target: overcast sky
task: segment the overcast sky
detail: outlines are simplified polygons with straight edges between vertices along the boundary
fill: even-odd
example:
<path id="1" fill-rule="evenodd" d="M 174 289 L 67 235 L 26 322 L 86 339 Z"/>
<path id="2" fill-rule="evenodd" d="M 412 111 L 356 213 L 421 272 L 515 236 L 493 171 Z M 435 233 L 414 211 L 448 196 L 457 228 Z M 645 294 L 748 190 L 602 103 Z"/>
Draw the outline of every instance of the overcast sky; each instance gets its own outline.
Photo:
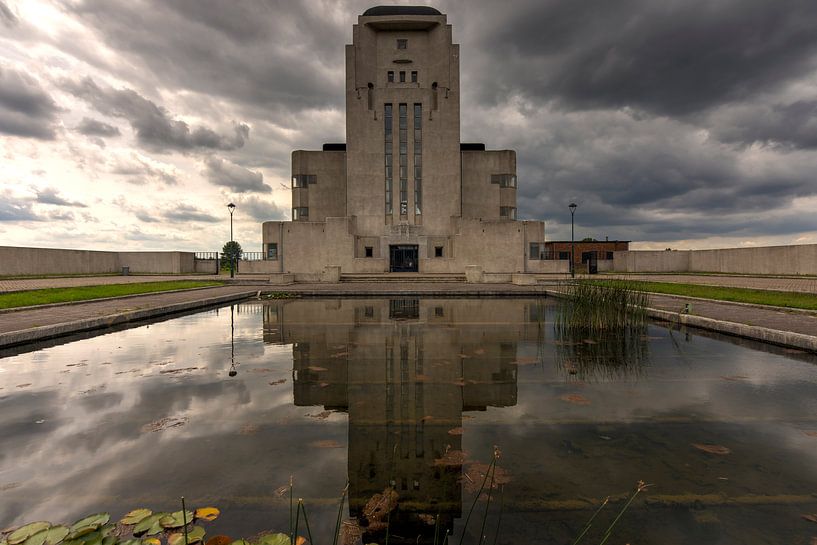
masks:
<path id="1" fill-rule="evenodd" d="M 548 239 L 570 238 L 569 201 L 578 203 L 576 237 L 632 239 L 642 248 L 695 248 L 817 242 L 817 0 L 510 0 L 486 2 L 442 0 L 432 4 L 447 15 L 461 49 L 462 97 L 462 141 L 484 141 L 489 148 L 518 150 L 519 218 L 547 220 Z M 0 245 L 110 249 L 218 250 L 229 237 L 227 202 L 236 203 L 236 238 L 246 250 L 260 251 L 262 221 L 290 218 L 290 152 L 294 149 L 319 149 L 323 142 L 344 141 L 344 44 L 351 43 L 351 24 L 373 2 L 194 0 L 0 0 Z"/>

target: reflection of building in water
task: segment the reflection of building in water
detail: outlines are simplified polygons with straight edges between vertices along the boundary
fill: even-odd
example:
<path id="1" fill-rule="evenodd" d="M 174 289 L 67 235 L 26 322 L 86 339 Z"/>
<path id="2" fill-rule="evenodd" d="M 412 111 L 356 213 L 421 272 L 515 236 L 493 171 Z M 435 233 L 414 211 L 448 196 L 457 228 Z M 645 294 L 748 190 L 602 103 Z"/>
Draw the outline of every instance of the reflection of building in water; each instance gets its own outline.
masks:
<path id="1" fill-rule="evenodd" d="M 530 304 L 504 300 L 436 300 L 398 299 L 390 300 L 282 300 L 266 305 L 264 317 L 264 342 L 293 344 L 295 405 L 316 405 L 349 412 L 348 476 L 351 513 L 361 519 L 366 501 L 391 483 L 400 495 L 398 511 L 393 514 L 391 533 L 414 541 L 419 533 L 430 537 L 434 528 L 419 520 L 419 514 L 440 515 L 440 528 L 443 533 L 461 513 L 461 465 L 447 466 L 435 464 L 448 450 L 461 450 L 462 412 L 516 405 L 516 342 L 537 339 L 538 327 L 528 321 Z M 490 453 L 471 453 L 479 459 L 489 458 Z"/>

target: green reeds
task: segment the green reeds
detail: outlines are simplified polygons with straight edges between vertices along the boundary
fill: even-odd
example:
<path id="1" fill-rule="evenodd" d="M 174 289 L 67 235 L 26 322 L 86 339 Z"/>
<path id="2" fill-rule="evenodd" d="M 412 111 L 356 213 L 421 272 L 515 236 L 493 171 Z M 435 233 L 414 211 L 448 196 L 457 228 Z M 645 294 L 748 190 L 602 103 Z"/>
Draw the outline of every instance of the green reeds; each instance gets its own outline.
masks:
<path id="1" fill-rule="evenodd" d="M 638 481 L 635 490 L 629 498 L 616 517 L 608 527 L 599 545 L 604 545 L 611 536 L 614 528 L 639 493 L 645 490 L 649 486 L 642 481 Z"/>
<path id="2" fill-rule="evenodd" d="M 560 306 L 555 325 L 557 330 L 568 332 L 581 332 L 585 334 L 597 334 L 614 331 L 643 327 L 646 322 L 647 293 L 637 289 L 635 284 L 624 281 L 613 281 L 600 285 L 592 281 L 580 280 L 564 284 L 560 291 L 566 298 L 565 304 Z"/>
<path id="3" fill-rule="evenodd" d="M 495 472 L 496 463 L 499 457 L 499 450 L 495 447 L 492 460 L 489 465 L 480 487 L 474 499 L 466 517 L 459 543 L 459 545 L 462 545 L 464 540 L 469 522 L 474 509 L 481 494 L 485 487 L 489 474 L 492 475 L 491 487 L 493 484 L 493 475 Z M 481 543 L 485 524 L 485 520 L 487 517 L 487 507 L 483 523 L 480 535 L 479 542 Z M 489 503 L 490 501 L 490 490 L 489 492 Z M 448 538 L 448 535 L 446 535 L 446 542 Z"/>
<path id="4" fill-rule="evenodd" d="M 337 545 L 340 530 L 342 522 L 343 507 L 345 502 L 346 495 L 349 488 L 349 482 L 347 481 L 346 485 L 342 492 L 342 495 L 340 501 L 334 534 L 333 541 L 333 545 Z"/>

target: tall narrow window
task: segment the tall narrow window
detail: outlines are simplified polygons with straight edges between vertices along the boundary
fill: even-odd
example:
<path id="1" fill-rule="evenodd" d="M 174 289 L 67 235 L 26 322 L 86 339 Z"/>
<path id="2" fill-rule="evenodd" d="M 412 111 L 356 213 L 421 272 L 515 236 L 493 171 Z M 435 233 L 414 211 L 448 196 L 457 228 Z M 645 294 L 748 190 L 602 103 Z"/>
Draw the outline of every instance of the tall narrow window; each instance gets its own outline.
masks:
<path id="1" fill-rule="evenodd" d="M 418 81 L 418 72 L 416 71 L 412 71 L 411 74 L 411 82 L 413 83 L 417 83 Z"/>
<path id="2" fill-rule="evenodd" d="M 395 81 L 394 76 L 394 71 L 388 71 L 387 74 L 387 81 L 389 82 L 393 82 Z"/>
<path id="3" fill-rule="evenodd" d="M 422 104 L 418 103 L 414 105 L 414 192 L 415 214 L 422 214 Z"/>
<path id="4" fill-rule="evenodd" d="M 367 92 L 367 109 L 372 111 L 373 107 L 373 101 L 374 97 L 373 96 L 374 88 L 373 84 L 370 82 L 368 83 Z"/>
<path id="5" fill-rule="evenodd" d="M 397 49 L 407 49 L 407 39 L 397 39 Z"/>
<path id="6" fill-rule="evenodd" d="M 408 202 L 407 197 L 408 192 L 407 179 L 407 104 L 399 104 L 399 171 L 400 211 L 401 216 L 407 215 Z"/>
<path id="7" fill-rule="evenodd" d="M 406 81 L 406 72 L 404 71 L 400 71 L 399 74 L 399 80 L 401 83 L 405 83 Z"/>
<path id="8" fill-rule="evenodd" d="M 393 161 L 393 105 L 389 103 L 384 105 L 384 120 L 385 142 L 384 150 L 385 152 L 385 212 L 388 216 L 393 213 L 392 200 Z"/>

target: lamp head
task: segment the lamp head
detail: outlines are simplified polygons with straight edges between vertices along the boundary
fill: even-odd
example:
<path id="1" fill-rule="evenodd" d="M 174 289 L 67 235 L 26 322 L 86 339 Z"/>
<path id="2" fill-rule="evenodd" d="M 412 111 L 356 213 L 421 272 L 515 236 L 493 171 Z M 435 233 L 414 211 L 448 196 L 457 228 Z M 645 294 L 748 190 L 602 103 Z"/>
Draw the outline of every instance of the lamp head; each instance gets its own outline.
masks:
<path id="1" fill-rule="evenodd" d="M 236 207 L 236 205 L 231 202 L 227 206 L 231 214 Z"/>
<path id="2" fill-rule="evenodd" d="M 577 204 L 575 203 L 570 203 L 569 206 L 570 211 L 571 209 L 571 213 L 573 213 L 577 207 Z"/>

